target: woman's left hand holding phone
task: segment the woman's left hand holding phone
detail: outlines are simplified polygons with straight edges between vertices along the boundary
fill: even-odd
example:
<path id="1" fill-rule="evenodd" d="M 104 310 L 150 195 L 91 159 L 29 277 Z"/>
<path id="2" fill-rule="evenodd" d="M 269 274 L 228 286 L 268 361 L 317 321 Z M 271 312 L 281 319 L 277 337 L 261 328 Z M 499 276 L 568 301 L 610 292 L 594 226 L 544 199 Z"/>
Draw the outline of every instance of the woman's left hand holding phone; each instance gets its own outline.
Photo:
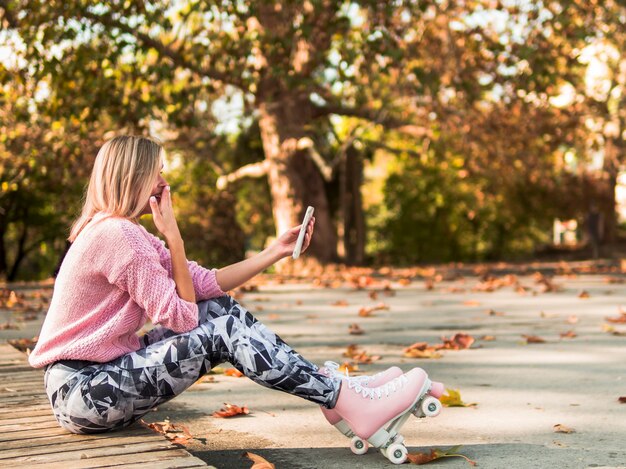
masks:
<path id="1" fill-rule="evenodd" d="M 170 187 L 166 185 L 161 194 L 161 200 L 158 204 L 156 197 L 150 196 L 150 207 L 152 212 L 155 225 L 165 238 L 171 254 L 173 277 L 179 297 L 190 302 L 195 302 L 195 292 L 188 266 L 182 238 L 175 217 L 172 204 Z"/>

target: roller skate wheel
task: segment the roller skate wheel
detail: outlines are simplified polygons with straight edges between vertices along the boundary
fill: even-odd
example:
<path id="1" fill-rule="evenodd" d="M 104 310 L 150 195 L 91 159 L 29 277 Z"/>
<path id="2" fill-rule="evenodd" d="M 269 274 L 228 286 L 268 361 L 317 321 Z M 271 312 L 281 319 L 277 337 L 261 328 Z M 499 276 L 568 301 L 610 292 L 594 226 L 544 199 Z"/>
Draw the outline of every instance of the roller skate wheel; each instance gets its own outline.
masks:
<path id="1" fill-rule="evenodd" d="M 368 451 L 369 447 L 368 442 L 356 436 L 351 439 L 350 446 L 351 451 L 356 455 L 360 455 L 364 454 Z"/>
<path id="2" fill-rule="evenodd" d="M 401 444 L 394 443 L 387 448 L 384 453 L 388 460 L 394 464 L 402 464 L 406 461 L 408 452 L 407 448 Z"/>
<path id="3" fill-rule="evenodd" d="M 431 396 L 429 396 L 422 402 L 421 407 L 421 412 L 424 416 L 429 417 L 433 417 L 437 416 L 441 412 L 442 406 L 439 400 Z"/>

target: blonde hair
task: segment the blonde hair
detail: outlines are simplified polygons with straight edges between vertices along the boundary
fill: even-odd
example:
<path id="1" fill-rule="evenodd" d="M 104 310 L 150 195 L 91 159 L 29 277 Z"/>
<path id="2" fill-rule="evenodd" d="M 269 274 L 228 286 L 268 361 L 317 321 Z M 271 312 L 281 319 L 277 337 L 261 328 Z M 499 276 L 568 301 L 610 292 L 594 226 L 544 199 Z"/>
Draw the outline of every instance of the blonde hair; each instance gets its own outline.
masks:
<path id="1" fill-rule="evenodd" d="M 139 216 L 149 199 L 151 190 L 155 179 L 160 171 L 160 164 L 163 148 L 161 144 L 149 138 L 138 136 L 118 136 L 104 143 L 97 154 L 89 183 L 85 192 L 84 203 L 81 214 L 73 223 L 68 240 L 72 243 L 81 231 L 91 220 L 97 212 L 106 212 L 109 216 L 113 216 L 134 219 Z"/>

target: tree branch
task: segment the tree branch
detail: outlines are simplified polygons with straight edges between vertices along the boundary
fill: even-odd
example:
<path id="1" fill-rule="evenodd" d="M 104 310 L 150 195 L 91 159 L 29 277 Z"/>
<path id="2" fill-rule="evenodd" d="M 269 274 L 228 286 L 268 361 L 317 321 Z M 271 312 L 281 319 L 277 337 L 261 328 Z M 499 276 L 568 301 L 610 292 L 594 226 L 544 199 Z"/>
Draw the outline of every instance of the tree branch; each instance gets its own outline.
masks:
<path id="1" fill-rule="evenodd" d="M 220 176 L 217 180 L 216 185 L 217 189 L 221 190 L 225 189 L 227 185 L 240 179 L 246 177 L 260 177 L 265 175 L 268 173 L 270 164 L 268 160 L 264 160 L 264 161 L 246 165 L 241 167 L 230 174 Z"/>
<path id="2" fill-rule="evenodd" d="M 108 29 L 117 28 L 124 32 L 133 36 L 146 46 L 155 49 L 162 57 L 166 57 L 172 60 L 175 65 L 185 68 L 201 76 L 206 77 L 220 81 L 225 84 L 229 84 L 243 89 L 243 84 L 238 80 L 234 79 L 232 75 L 218 71 L 212 68 L 206 68 L 185 58 L 183 54 L 178 50 L 176 50 L 160 41 L 153 38 L 149 35 L 141 32 L 115 18 L 110 14 L 95 14 L 87 11 L 81 14 L 84 17 L 101 24 Z"/>

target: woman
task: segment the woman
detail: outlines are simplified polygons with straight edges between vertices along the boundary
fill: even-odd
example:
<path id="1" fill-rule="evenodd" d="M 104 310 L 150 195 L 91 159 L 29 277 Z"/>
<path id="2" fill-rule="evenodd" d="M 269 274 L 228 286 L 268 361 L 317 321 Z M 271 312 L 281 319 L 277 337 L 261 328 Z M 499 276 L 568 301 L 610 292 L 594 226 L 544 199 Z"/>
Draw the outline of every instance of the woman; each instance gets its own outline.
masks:
<path id="1" fill-rule="evenodd" d="M 180 394 L 214 366 L 227 360 L 248 377 L 261 385 L 293 394 L 323 406 L 330 423 L 368 439 L 393 418 L 409 410 L 427 391 L 430 383 L 422 369 L 415 369 L 404 375 L 395 367 L 373 379 L 344 377 L 331 368 L 320 369 L 302 357 L 262 324 L 225 292 L 238 286 L 293 251 L 300 227 L 294 227 L 278 238 L 270 247 L 253 257 L 221 269 L 206 269 L 186 259 L 184 246 L 172 208 L 170 189 L 160 172 L 163 166 L 163 148 L 157 143 L 145 137 L 121 136 L 106 142 L 98 153 L 87 190 L 82 214 L 73 225 L 69 239 L 72 244 L 59 270 L 50 307 L 41 331 L 38 343 L 28 359 L 33 367 L 45 367 L 45 387 L 55 415 L 61 426 L 74 433 L 98 433 L 122 428 L 134 422 L 156 406 Z M 147 232 L 138 222 L 139 216 L 150 213 L 165 242 Z M 135 335 L 148 318 L 157 326 L 141 338 Z M 315 223 L 314 217 L 307 228 L 303 252 L 309 246 Z"/>

